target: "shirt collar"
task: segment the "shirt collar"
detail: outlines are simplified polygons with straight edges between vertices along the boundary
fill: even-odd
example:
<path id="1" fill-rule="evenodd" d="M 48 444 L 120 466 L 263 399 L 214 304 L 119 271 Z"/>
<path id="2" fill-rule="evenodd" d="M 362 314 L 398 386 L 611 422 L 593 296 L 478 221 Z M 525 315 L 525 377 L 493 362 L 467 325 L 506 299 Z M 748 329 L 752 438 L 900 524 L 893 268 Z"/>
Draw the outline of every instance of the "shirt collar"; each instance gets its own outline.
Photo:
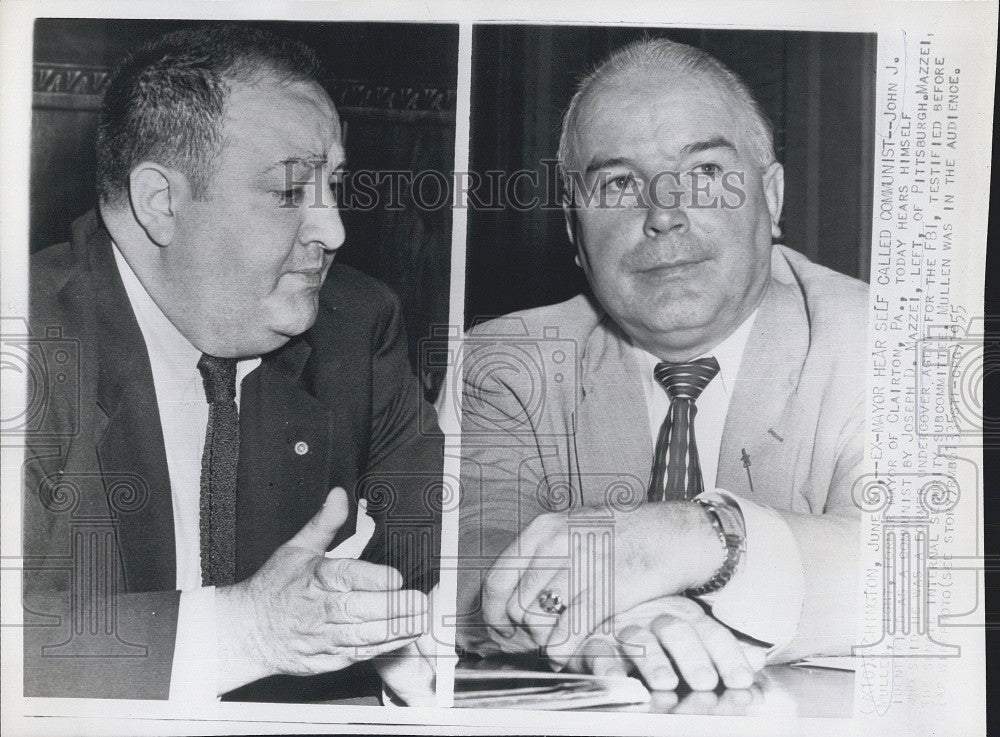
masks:
<path id="1" fill-rule="evenodd" d="M 172 323 L 153 300 L 118 248 L 117 244 L 113 244 L 114 257 L 135 316 L 149 351 L 151 363 L 155 366 L 169 367 L 169 373 L 177 377 L 193 372 L 197 373 L 197 363 L 202 354 Z"/>
<path id="2" fill-rule="evenodd" d="M 727 395 L 732 393 L 736 380 L 744 351 L 755 319 L 758 311 L 759 306 L 732 333 L 713 349 L 696 357 L 696 359 L 714 356 L 721 368 L 718 376 Z M 632 344 L 632 349 L 645 377 L 652 377 L 654 369 L 661 359 L 639 347 Z"/>

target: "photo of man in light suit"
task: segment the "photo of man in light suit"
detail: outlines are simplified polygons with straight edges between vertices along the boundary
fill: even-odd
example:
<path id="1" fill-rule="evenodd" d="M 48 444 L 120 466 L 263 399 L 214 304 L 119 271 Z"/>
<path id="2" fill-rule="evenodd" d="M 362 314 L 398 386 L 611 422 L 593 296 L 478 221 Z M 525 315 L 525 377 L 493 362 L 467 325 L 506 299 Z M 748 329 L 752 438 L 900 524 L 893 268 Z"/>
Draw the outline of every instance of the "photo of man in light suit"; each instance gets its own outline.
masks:
<path id="1" fill-rule="evenodd" d="M 815 654 L 848 654 L 854 642 L 860 514 L 851 497 L 863 460 L 867 286 L 773 242 L 779 237 L 785 174 L 775 155 L 770 124 L 745 83 L 708 53 L 665 39 L 646 39 L 617 50 L 579 84 L 563 120 L 559 151 L 567 233 L 591 290 L 565 302 L 507 315 L 474 327 L 466 341 L 462 362 L 463 482 L 459 585 L 460 648 L 483 655 L 541 651 L 553 666 L 612 673 L 636 669 L 651 688 L 747 688 L 763 665 Z"/>
<path id="2" fill-rule="evenodd" d="M 323 85 L 328 79 L 315 52 L 303 43 L 250 24 L 206 23 L 168 33 L 135 50 L 112 75 L 103 100 L 97 146 L 98 210 L 74 222 L 72 241 L 44 248 L 31 258 L 31 326 L 35 336 L 58 335 L 77 370 L 68 381 L 45 385 L 45 418 L 29 437 L 24 493 L 25 693 L 30 696 L 180 699 L 314 700 L 369 690 L 371 678 L 354 664 L 393 652 L 376 666 L 390 688 L 413 699 L 432 699 L 433 668 L 416 643 L 428 627 L 428 593 L 436 582 L 442 441 L 439 433 L 417 429 L 424 401 L 409 364 L 398 299 L 383 283 L 333 260 L 345 237 L 337 196 L 346 163 L 339 115 Z"/>

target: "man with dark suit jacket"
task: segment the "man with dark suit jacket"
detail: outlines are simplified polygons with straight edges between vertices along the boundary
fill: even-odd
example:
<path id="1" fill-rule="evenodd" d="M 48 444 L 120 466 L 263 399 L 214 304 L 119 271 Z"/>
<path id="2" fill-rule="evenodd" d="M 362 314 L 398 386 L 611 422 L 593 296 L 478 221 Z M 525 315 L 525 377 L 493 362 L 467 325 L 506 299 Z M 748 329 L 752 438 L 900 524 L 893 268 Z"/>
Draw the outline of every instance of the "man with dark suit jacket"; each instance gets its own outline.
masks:
<path id="1" fill-rule="evenodd" d="M 851 496 L 863 459 L 866 286 L 771 242 L 779 233 L 784 171 L 775 158 L 770 125 L 744 83 L 707 53 L 663 39 L 651 39 L 618 50 L 581 83 L 564 120 L 559 156 L 565 183 L 568 232 L 593 292 L 563 303 L 507 316 L 476 327 L 464 347 L 462 556 L 482 563 L 463 565 L 459 585 L 460 646 L 482 653 L 543 649 L 553 664 L 608 671 L 636 667 L 652 687 L 673 689 L 681 678 L 692 688 L 747 687 L 764 660 L 785 661 L 809 654 L 846 654 L 854 642 L 859 510 Z"/>
<path id="2" fill-rule="evenodd" d="M 331 262 L 345 237 L 335 197 L 344 164 L 340 125 L 314 52 L 300 44 L 243 26 L 221 24 L 172 33 L 135 52 L 113 75 L 104 99 L 97 145 L 99 210 L 74 223 L 73 241 L 37 253 L 31 271 L 31 324 L 34 336 L 58 336 L 73 365 L 72 380 L 46 385 L 44 421 L 32 435 L 25 467 L 25 695 L 163 698 L 235 696 L 271 700 L 330 698 L 338 679 L 321 676 L 391 652 L 376 665 L 394 690 L 426 699 L 432 675 L 417 643 L 427 628 L 427 593 L 436 582 L 442 437 L 418 430 L 421 396 L 409 366 L 396 297 L 377 281 Z"/>

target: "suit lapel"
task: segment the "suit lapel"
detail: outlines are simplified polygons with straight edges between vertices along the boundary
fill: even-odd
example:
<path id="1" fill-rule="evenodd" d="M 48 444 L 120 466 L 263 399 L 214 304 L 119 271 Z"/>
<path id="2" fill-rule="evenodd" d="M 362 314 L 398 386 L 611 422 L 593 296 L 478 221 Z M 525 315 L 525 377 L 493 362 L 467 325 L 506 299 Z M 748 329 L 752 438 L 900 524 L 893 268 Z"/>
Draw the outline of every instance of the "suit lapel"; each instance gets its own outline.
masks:
<path id="1" fill-rule="evenodd" d="M 311 351 L 305 339 L 299 338 L 265 359 L 259 368 L 246 377 L 242 385 L 240 415 L 241 437 L 237 510 L 237 579 L 250 575 L 259 568 L 276 548 L 288 541 L 321 506 L 330 487 L 332 462 L 338 447 L 351 447 L 344 438 L 338 437 L 337 424 L 327 407 L 304 389 L 301 380 L 302 368 Z M 351 513 L 337 537 L 338 542 L 354 532 L 356 502 L 351 498 Z M 351 489 L 354 480 L 337 475 L 337 483 Z"/>
<path id="2" fill-rule="evenodd" d="M 99 372 L 95 399 L 109 420 L 97 444 L 98 460 L 110 510 L 117 523 L 117 534 L 126 587 L 129 592 L 173 589 L 176 584 L 175 550 L 170 482 L 151 369 L 145 344 L 114 261 L 110 238 L 104 228 L 97 228 L 87 237 L 86 248 L 94 289 L 96 323 L 95 327 Z"/>
<path id="3" fill-rule="evenodd" d="M 148 352 L 117 269 L 108 233 L 94 221 L 85 246 L 94 286 L 99 377 L 95 396 L 108 421 L 97 445 L 98 459 L 111 513 L 115 519 L 127 591 L 173 590 L 176 585 L 176 560 L 172 497 L 163 437 Z M 337 447 L 353 447 L 352 429 L 337 422 L 326 407 L 303 388 L 301 376 L 311 350 L 305 339 L 299 337 L 263 360 L 259 368 L 246 377 L 242 385 L 240 415 L 241 439 L 237 505 L 237 577 L 250 576 L 276 548 L 285 542 L 322 506 L 334 470 L 338 484 L 352 489 L 358 472 L 335 465 Z M 350 497 L 351 513 L 334 544 L 354 533 L 356 501 Z"/>
<path id="4" fill-rule="evenodd" d="M 616 505 L 622 503 L 624 488 L 613 485 L 624 481 L 628 486 L 628 497 L 638 494 L 640 499 L 645 497 L 653 453 L 652 442 L 647 431 L 648 417 L 639 370 L 626 339 L 608 316 L 604 315 L 602 320 L 591 334 L 584 349 L 578 402 L 575 413 L 567 425 L 572 430 L 575 421 L 575 446 L 570 455 L 575 456 L 583 502 L 587 505 L 603 505 L 615 495 Z"/>
<path id="5" fill-rule="evenodd" d="M 791 460 L 795 445 L 794 433 L 789 430 L 796 417 L 796 391 L 808 348 L 809 334 L 808 317 L 798 288 L 790 271 L 777 252 L 772 261 L 772 280 L 759 310 L 746 346 L 725 422 L 719 458 L 717 486 L 757 501 L 788 503 L 781 489 L 755 487 L 751 493 L 751 477 L 786 478 L 791 470 L 779 468 Z M 744 462 L 744 450 L 750 465 L 748 470 Z"/>

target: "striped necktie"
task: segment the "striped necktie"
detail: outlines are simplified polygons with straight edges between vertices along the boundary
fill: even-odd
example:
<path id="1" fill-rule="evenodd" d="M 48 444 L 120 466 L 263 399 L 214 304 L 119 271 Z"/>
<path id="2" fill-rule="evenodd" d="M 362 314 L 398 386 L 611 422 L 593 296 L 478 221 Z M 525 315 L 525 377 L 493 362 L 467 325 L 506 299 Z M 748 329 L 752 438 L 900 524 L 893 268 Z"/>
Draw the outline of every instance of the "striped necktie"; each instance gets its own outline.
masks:
<path id="1" fill-rule="evenodd" d="M 669 410 L 658 435 L 648 496 L 650 501 L 665 501 L 692 499 L 704 490 L 704 486 L 696 447 L 694 421 L 697 410 L 695 401 L 721 368 L 714 356 L 685 363 L 660 362 L 654 369 L 654 377 L 670 398 Z"/>
<path id="2" fill-rule="evenodd" d="M 198 363 L 209 405 L 209 415 L 202 461 L 200 511 L 200 537 L 202 580 L 204 586 L 233 584 L 235 577 L 235 535 L 236 493 L 239 447 L 239 421 L 235 398 L 235 382 L 237 361 L 203 354 Z"/>

